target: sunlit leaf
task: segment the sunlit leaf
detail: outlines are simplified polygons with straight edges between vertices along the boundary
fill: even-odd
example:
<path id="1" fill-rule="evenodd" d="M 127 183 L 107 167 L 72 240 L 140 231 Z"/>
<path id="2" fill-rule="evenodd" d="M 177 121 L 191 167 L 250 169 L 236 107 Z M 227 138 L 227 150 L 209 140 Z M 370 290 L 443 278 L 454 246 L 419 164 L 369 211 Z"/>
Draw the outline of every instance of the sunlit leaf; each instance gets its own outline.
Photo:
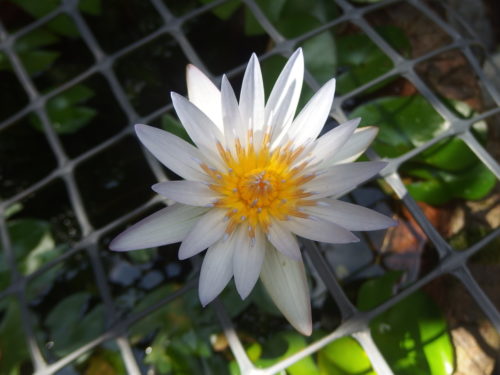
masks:
<path id="1" fill-rule="evenodd" d="M 329 344 L 319 351 L 318 356 L 318 363 L 320 375 L 355 375 L 359 374 L 368 375 L 377 375 L 372 369 L 370 361 L 367 355 L 357 341 L 350 337 L 343 337 Z"/>
<path id="2" fill-rule="evenodd" d="M 374 341 L 395 373 L 403 375 L 449 375 L 453 373 L 454 361 L 454 352 L 446 322 L 436 304 L 423 292 L 419 290 L 406 298 L 373 320 L 370 325 Z M 391 296 L 395 281 L 400 275 L 396 273 L 389 273 L 379 278 L 370 280 L 364 283 L 359 290 L 357 303 L 359 308 L 363 310 L 368 310 L 375 307 Z"/>

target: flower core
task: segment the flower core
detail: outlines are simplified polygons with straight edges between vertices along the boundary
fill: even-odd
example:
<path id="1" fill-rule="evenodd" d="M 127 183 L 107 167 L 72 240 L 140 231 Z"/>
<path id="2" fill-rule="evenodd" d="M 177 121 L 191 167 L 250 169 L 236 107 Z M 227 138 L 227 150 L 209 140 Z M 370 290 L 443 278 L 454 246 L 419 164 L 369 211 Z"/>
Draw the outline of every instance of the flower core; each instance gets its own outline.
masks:
<path id="1" fill-rule="evenodd" d="M 257 227 L 267 232 L 272 219 L 281 220 L 287 220 L 290 216 L 305 217 L 309 216 L 300 211 L 300 207 L 315 205 L 317 201 L 305 199 L 312 195 L 303 189 L 302 185 L 313 178 L 314 174 L 306 175 L 302 173 L 307 166 L 309 162 L 300 160 L 304 153 L 304 146 L 294 148 L 292 141 L 283 146 L 271 149 L 269 142 L 269 135 L 266 135 L 257 151 L 252 142 L 244 148 L 237 138 L 233 152 L 225 148 L 219 143 L 217 149 L 227 169 L 221 171 L 202 164 L 202 168 L 213 180 L 209 187 L 222 196 L 214 203 L 215 207 L 228 209 L 226 218 L 229 222 L 225 233 L 230 234 L 240 225 L 247 224 L 249 236 L 254 239 Z"/>

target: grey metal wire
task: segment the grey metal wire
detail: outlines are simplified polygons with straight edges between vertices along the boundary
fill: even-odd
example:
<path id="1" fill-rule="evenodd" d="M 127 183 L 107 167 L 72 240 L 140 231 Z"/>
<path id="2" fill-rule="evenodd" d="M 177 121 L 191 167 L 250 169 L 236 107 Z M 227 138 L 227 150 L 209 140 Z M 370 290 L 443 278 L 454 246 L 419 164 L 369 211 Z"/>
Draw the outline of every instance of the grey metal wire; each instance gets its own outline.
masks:
<path id="1" fill-rule="evenodd" d="M 9 33 L 0 22 L 0 51 L 5 53 L 11 61 L 13 69 L 29 98 L 29 102 L 24 108 L 0 123 L 0 130 L 5 129 L 32 111 L 40 117 L 45 135 L 58 163 L 57 168 L 48 175 L 12 197 L 0 203 L 0 233 L 4 254 L 12 275 L 10 287 L 0 292 L 0 299 L 10 296 L 16 299 L 21 307 L 23 326 L 36 375 L 52 375 L 80 356 L 108 340 L 115 340 L 129 374 L 139 374 L 140 370 L 127 337 L 128 327 L 196 286 L 196 280 L 190 281 L 183 287 L 142 312 L 129 315 L 124 320 L 116 321 L 116 310 L 98 248 L 101 237 L 159 202 L 159 198 L 153 198 L 136 209 L 101 228 L 94 228 L 91 224 L 75 179 L 75 170 L 77 166 L 131 134 L 133 123 L 144 123 L 171 109 L 170 103 L 141 118 L 130 102 L 112 67 L 117 59 L 149 42 L 159 35 L 168 34 L 175 39 L 189 61 L 211 75 L 200 57 L 183 32 L 182 24 L 197 16 L 227 1 L 218 0 L 176 17 L 161 0 L 149 0 L 163 20 L 163 25 L 148 35 L 111 54 L 106 54 L 78 9 L 78 0 L 63 0 L 58 8 L 41 18 L 13 33 Z M 500 331 L 500 313 L 469 272 L 466 261 L 500 234 L 500 230 L 496 230 L 465 251 L 455 252 L 429 221 L 406 189 L 398 173 L 400 165 L 444 138 L 459 136 L 487 167 L 500 179 L 500 166 L 472 135 L 470 129 L 474 123 L 500 113 L 500 91 L 484 75 L 479 62 L 472 51 L 473 46 L 480 44 L 478 40 L 464 37 L 435 14 L 426 3 L 419 0 L 385 0 L 362 7 L 355 7 L 346 0 L 335 0 L 343 13 L 339 17 L 293 39 L 286 39 L 266 17 L 255 0 L 242 0 L 274 43 L 273 49 L 260 58 L 275 54 L 289 56 L 298 44 L 343 22 L 349 22 L 360 28 L 393 62 L 394 66 L 390 71 L 336 99 L 331 115 L 340 121 L 346 118 L 341 105 L 347 100 L 389 77 L 399 75 L 409 80 L 449 124 L 448 130 L 431 141 L 397 158 L 391 159 L 381 175 L 411 213 L 435 247 L 440 259 L 438 266 L 416 282 L 370 312 L 359 312 L 347 298 L 322 254 L 313 242 L 305 241 L 304 245 L 308 258 L 341 311 L 342 323 L 334 331 L 297 353 L 266 369 L 256 368 L 246 355 L 241 341 L 221 300 L 214 302 L 213 307 L 237 362 L 243 374 L 274 374 L 322 348 L 333 340 L 348 335 L 354 337 L 366 351 L 378 374 L 393 374 L 373 341 L 368 328 L 368 322 L 435 278 L 451 273 L 464 285 L 496 328 Z M 53 363 L 48 364 L 35 338 L 26 301 L 26 284 L 79 251 L 88 253 L 105 308 L 108 324 L 106 329 L 100 336 Z M 31 275 L 23 276 L 17 269 L 4 215 L 9 206 L 38 191 L 59 177 L 63 180 L 82 233 L 82 239 L 62 256 L 46 264 Z M 114 96 L 127 118 L 128 126 L 114 136 L 73 159 L 66 154 L 46 112 L 45 104 L 66 89 L 88 78 L 95 73 L 100 73 L 107 81 Z M 95 63 L 82 73 L 47 93 L 40 93 L 25 70 L 14 47 L 16 40 L 61 14 L 69 15 L 76 25 L 82 38 L 94 57 Z M 460 49 L 497 107 L 465 120 L 459 118 L 440 101 L 432 90 L 413 70 L 417 64 L 441 53 L 456 48 Z M 409 3 L 442 28 L 453 39 L 450 43 L 414 59 L 404 58 L 386 42 L 364 18 L 368 13 L 397 2 Z M 168 178 L 156 160 L 144 151 L 147 162 L 156 178 L 161 181 Z M 316 90 L 319 86 L 310 73 L 306 71 L 306 82 Z M 232 75 L 241 72 L 245 66 L 237 66 L 228 74 Z M 368 156 L 378 158 L 371 151 Z"/>

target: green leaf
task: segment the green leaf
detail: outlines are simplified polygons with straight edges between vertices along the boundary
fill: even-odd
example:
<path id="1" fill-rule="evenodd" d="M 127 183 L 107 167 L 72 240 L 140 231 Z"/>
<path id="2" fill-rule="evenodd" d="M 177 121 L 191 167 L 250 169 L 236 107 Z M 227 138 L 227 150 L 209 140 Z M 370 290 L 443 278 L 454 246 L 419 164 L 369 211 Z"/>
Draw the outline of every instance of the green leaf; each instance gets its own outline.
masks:
<path id="1" fill-rule="evenodd" d="M 473 166 L 477 163 L 477 159 L 473 153 L 461 139 L 453 137 L 442 141 L 434 145 L 427 149 L 418 156 L 418 160 L 428 165 L 447 171 L 459 171 Z"/>
<path id="2" fill-rule="evenodd" d="M 38 28 L 19 39 L 15 45 L 16 50 L 19 54 L 21 60 L 25 68 L 30 75 L 34 75 L 48 69 L 60 55 L 61 53 L 41 48 L 52 45 L 58 42 L 60 38 L 50 31 L 43 28 Z"/>
<path id="3" fill-rule="evenodd" d="M 385 97 L 374 100 L 361 105 L 349 114 L 350 118 L 362 117 L 361 126 L 370 125 L 378 126 L 380 131 L 378 136 L 373 145 L 374 149 L 383 157 L 397 157 L 430 140 L 446 130 L 446 123 L 443 118 L 439 115 L 428 101 L 420 95 L 414 95 L 405 97 Z"/>
<path id="4" fill-rule="evenodd" d="M 454 198 L 460 198 L 472 200 L 483 198 L 492 190 L 496 182 L 495 176 L 482 164 L 464 142 L 457 138 L 448 138 L 430 147 L 402 166 L 401 171 L 404 175 L 414 177 L 408 184 L 408 190 L 415 199 L 432 204 L 442 204 Z M 377 99 L 357 107 L 350 115 L 351 118 L 362 117 L 362 125 L 372 124 L 379 127 L 380 132 L 373 145 L 374 149 L 383 157 L 397 157 L 429 141 L 446 130 L 447 125 L 445 121 L 423 97 L 419 95 L 405 97 L 386 97 Z M 452 102 L 456 109 L 464 115 L 472 115 L 460 102 Z"/>
<path id="5" fill-rule="evenodd" d="M 165 130 L 183 139 L 188 142 L 193 143 L 186 130 L 179 120 L 175 117 L 168 113 L 161 116 L 161 127 Z"/>
<path id="6" fill-rule="evenodd" d="M 318 82 L 321 84 L 325 83 L 332 78 L 332 73 L 336 71 L 337 65 L 337 49 L 334 38 L 331 33 L 327 31 L 313 37 L 303 42 L 302 47 L 304 52 L 305 66 Z"/>
<path id="7" fill-rule="evenodd" d="M 429 297 L 419 290 L 406 298 L 373 320 L 370 325 L 371 331 L 375 342 L 395 373 L 403 375 L 449 375 L 453 373 L 454 361 L 454 352 L 450 337 L 447 330 L 447 325 L 439 309 Z M 379 278 L 370 280 L 361 285 L 358 295 L 358 307 L 364 311 L 375 307 L 391 296 L 395 281 L 400 275 L 396 273 L 389 273 Z"/>
<path id="8" fill-rule="evenodd" d="M 376 375 L 372 368 L 369 358 L 357 341 L 350 337 L 343 337 L 329 344 L 319 351 L 318 356 L 319 375 L 355 375 L 359 374 L 368 375 Z"/>
<path id="9" fill-rule="evenodd" d="M 298 352 L 307 346 L 307 342 L 303 336 L 295 332 L 279 332 L 262 345 L 254 343 L 246 349 L 247 354 L 257 367 L 268 367 Z M 308 356 L 290 366 L 286 370 L 287 374 L 292 375 L 319 375 L 319 371 L 312 357 Z M 234 365 L 230 364 L 230 368 L 233 374 L 240 374 Z"/>
<path id="10" fill-rule="evenodd" d="M 338 50 L 343 52 L 339 56 L 339 66 L 347 70 L 338 76 L 337 81 L 337 89 L 342 94 L 347 93 L 369 82 L 391 70 L 393 66 L 392 60 L 380 50 L 372 40 L 365 34 L 351 34 L 337 37 Z M 410 44 L 404 33 L 401 29 L 391 26 L 376 28 L 380 35 L 394 48 L 400 51 L 405 55 L 409 55 Z M 365 90 L 365 93 L 371 93 L 386 85 L 395 79 L 395 77 L 391 77 Z"/>
<path id="11" fill-rule="evenodd" d="M 62 254 L 64 247 L 57 247 L 50 231 L 50 224 L 44 221 L 35 219 L 21 219 L 8 222 L 8 229 L 11 242 L 18 266 L 23 274 L 28 274 L 32 273 L 48 262 Z"/>
<path id="12" fill-rule="evenodd" d="M 43 47 L 57 43 L 60 39 L 58 36 L 48 30 L 42 28 L 38 28 L 22 37 L 16 42 L 15 47 L 17 52 L 21 53 L 25 52 L 41 47 Z"/>
<path id="13" fill-rule="evenodd" d="M 95 338 L 104 330 L 104 309 L 101 304 L 97 305 L 87 312 L 85 310 L 91 297 L 89 293 L 85 292 L 81 292 L 69 296 L 57 304 L 50 312 L 45 320 L 45 324 L 51 334 L 51 338 L 54 343 L 53 350 L 60 356 L 64 356 Z"/>
<path id="14" fill-rule="evenodd" d="M 451 199 L 456 198 L 462 198 L 468 200 L 475 200 L 482 199 L 491 192 L 497 183 L 496 178 L 492 172 L 477 159 L 475 164 L 463 170 L 457 171 L 433 170 L 423 173 L 422 169 L 408 167 L 403 170 L 411 176 L 419 177 L 419 180 L 412 182 L 407 185 L 408 190 L 415 199 L 436 205 L 445 203 Z"/>
<path id="15" fill-rule="evenodd" d="M 51 51 L 45 50 L 36 50 L 34 51 L 30 51 L 20 54 L 21 60 L 25 68 L 30 75 L 35 75 L 46 70 L 57 60 L 60 55 L 58 52 Z"/>
<path id="16" fill-rule="evenodd" d="M 73 22 L 70 17 L 65 14 L 60 15 L 54 18 L 46 24 L 46 27 L 57 34 L 71 38 L 75 38 L 79 37 L 79 32 L 77 28 Z"/>
<path id="17" fill-rule="evenodd" d="M 25 335 L 22 326 L 21 318 L 22 316 L 19 305 L 16 300 L 11 298 L 6 301 L 1 301 L 5 304 L 3 310 L 5 311 L 0 311 L 0 316 L 2 316 L 0 323 L 0 374 L 19 374 L 21 365 L 30 358 L 25 339 Z"/>
<path id="18" fill-rule="evenodd" d="M 97 115 L 97 110 L 80 104 L 84 103 L 95 95 L 93 90 L 83 84 L 77 84 L 50 100 L 47 105 L 47 111 L 53 127 L 58 134 L 73 134 L 91 122 L 93 118 Z M 30 121 L 35 128 L 42 130 L 42 125 L 40 119 L 34 116 L 30 116 Z"/>

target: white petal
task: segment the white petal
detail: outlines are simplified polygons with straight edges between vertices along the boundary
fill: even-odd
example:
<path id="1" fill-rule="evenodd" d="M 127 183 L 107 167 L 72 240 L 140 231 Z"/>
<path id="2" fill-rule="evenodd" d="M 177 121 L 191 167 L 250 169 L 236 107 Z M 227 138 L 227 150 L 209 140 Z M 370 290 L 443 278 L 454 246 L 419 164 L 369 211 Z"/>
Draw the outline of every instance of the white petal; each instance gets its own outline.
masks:
<path id="1" fill-rule="evenodd" d="M 312 331 L 312 324 L 311 311 L 308 286 L 303 263 L 301 260 L 294 260 L 282 254 L 271 246 L 267 246 L 265 258 L 261 274 L 261 279 L 268 293 L 275 304 L 294 328 L 305 335 L 310 335 Z"/>
<path id="2" fill-rule="evenodd" d="M 253 53 L 248 64 L 244 75 L 241 89 L 239 107 L 243 122 L 247 122 L 247 129 L 254 129 L 254 131 L 261 131 L 264 125 L 264 91 L 261 71 L 258 59 Z"/>
<path id="3" fill-rule="evenodd" d="M 241 225 L 237 232 L 238 239 L 237 248 L 234 253 L 233 258 L 233 269 L 235 284 L 238 292 L 242 299 L 244 299 L 249 295 L 256 283 L 259 277 L 264 259 L 265 253 L 266 240 L 260 229 L 256 230 L 256 237 L 254 242 L 252 244 L 245 226 Z"/>
<path id="4" fill-rule="evenodd" d="M 200 301 L 204 307 L 205 306 L 218 296 L 230 280 L 233 274 L 233 254 L 236 247 L 235 237 L 234 234 L 225 240 L 220 240 L 210 247 L 205 255 L 200 272 L 199 283 L 199 295 Z"/>
<path id="5" fill-rule="evenodd" d="M 234 148 L 234 138 L 237 137 L 242 141 L 246 138 L 246 126 L 242 122 L 237 100 L 233 90 L 225 74 L 222 78 L 221 87 L 223 120 L 224 128 L 224 133 L 227 145 L 232 149 Z"/>
<path id="6" fill-rule="evenodd" d="M 374 176 L 388 164 L 386 162 L 376 161 L 371 162 L 361 162 L 335 165 L 327 169 L 325 173 L 321 174 L 312 180 L 303 185 L 303 188 L 310 192 L 315 193 L 314 198 L 318 198 L 330 196 L 337 196 L 356 187 L 359 184 L 369 179 Z"/>
<path id="7" fill-rule="evenodd" d="M 304 71 L 304 59 L 300 47 L 289 59 L 279 76 L 271 92 L 265 108 L 265 124 L 269 125 L 273 130 L 274 134 L 278 135 L 284 128 L 288 127 L 288 123 L 293 119 L 300 96 L 302 86 Z"/>
<path id="8" fill-rule="evenodd" d="M 290 231 L 290 230 L 285 227 L 284 223 L 274 219 L 271 219 L 271 223 L 269 226 L 267 235 L 268 239 L 275 248 L 279 251 L 285 255 L 297 260 L 301 259 L 300 247 L 296 238 Z"/>
<path id="9" fill-rule="evenodd" d="M 187 87 L 189 100 L 206 114 L 218 128 L 222 131 L 221 94 L 217 88 L 207 76 L 196 67 L 190 64 L 187 67 Z"/>
<path id="10" fill-rule="evenodd" d="M 330 164 L 330 161 L 335 154 L 339 151 L 352 135 L 359 123 L 361 119 L 357 118 L 358 119 L 351 120 L 340 125 L 331 130 L 316 140 L 312 154 L 315 159 L 315 161 L 320 162 L 320 166 L 326 164 Z"/>
<path id="11" fill-rule="evenodd" d="M 286 224 L 287 228 L 301 237 L 317 241 L 331 243 L 346 243 L 359 242 L 358 238 L 348 230 L 330 222 L 325 221 L 318 219 L 309 219 L 297 218 L 293 217 Z"/>
<path id="12" fill-rule="evenodd" d="M 361 206 L 333 199 L 322 199 L 317 206 L 310 206 L 302 208 L 304 212 L 330 222 L 332 222 L 346 229 L 354 231 L 380 230 L 396 225 L 396 222 L 390 218 L 375 211 Z"/>
<path id="13" fill-rule="evenodd" d="M 159 194 L 174 201 L 194 206 L 207 206 L 213 204 L 219 195 L 209 188 L 207 184 L 199 182 L 182 180 L 183 181 L 171 181 L 161 182 L 152 186 L 152 189 Z"/>
<path id="14" fill-rule="evenodd" d="M 330 112 L 332 106 L 335 89 L 335 79 L 331 79 L 322 87 L 315 94 L 309 101 L 293 122 L 289 130 L 289 137 L 294 140 L 299 144 L 316 139 L 324 125 Z"/>
<path id="15" fill-rule="evenodd" d="M 217 167 L 219 167 L 218 162 L 218 155 L 216 152 L 216 143 L 220 142 L 224 144 L 224 138 L 222 133 L 206 115 L 192 103 L 182 96 L 176 93 L 172 92 L 172 101 L 177 114 L 190 137 L 207 159 Z"/>
<path id="16" fill-rule="evenodd" d="M 220 239 L 224 234 L 226 227 L 226 223 L 223 218 L 226 214 L 226 210 L 220 209 L 210 209 L 206 214 L 202 216 L 185 237 L 179 249 L 179 259 L 183 260 L 195 255 L 206 249 Z"/>
<path id="17" fill-rule="evenodd" d="M 111 250 L 120 251 L 124 251 L 142 249 L 174 243 L 182 241 L 198 220 L 207 210 L 206 208 L 193 207 L 180 204 L 174 204 L 159 211 L 143 219 L 126 230 L 119 235 L 111 242 L 109 246 Z"/>
<path id="18" fill-rule="evenodd" d="M 138 137 L 145 147 L 164 165 L 178 175 L 186 179 L 193 180 L 200 180 L 205 181 L 209 178 L 200 167 L 202 156 L 198 149 L 180 138 L 168 132 L 146 125 L 139 124 L 134 126 Z"/>
<path id="19" fill-rule="evenodd" d="M 329 165 L 338 164 L 348 163 L 353 162 L 365 151 L 375 138 L 378 132 L 378 128 L 370 126 L 366 127 L 358 128 L 340 150 L 334 156 L 331 160 L 326 161 Z"/>

